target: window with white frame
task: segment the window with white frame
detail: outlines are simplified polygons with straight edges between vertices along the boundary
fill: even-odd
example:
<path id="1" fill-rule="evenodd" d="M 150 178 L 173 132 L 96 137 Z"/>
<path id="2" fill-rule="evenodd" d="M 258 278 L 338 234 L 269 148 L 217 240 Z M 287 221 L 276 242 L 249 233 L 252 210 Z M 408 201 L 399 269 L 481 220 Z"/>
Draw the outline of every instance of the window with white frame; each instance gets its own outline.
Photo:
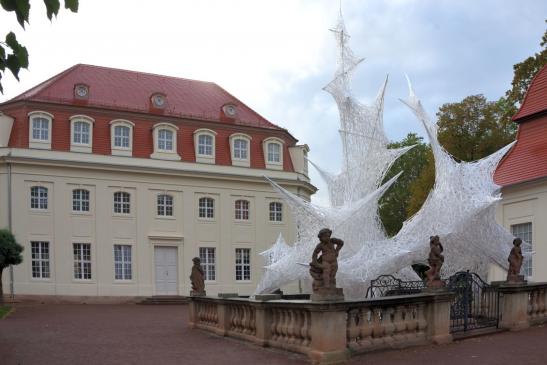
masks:
<path id="1" fill-rule="evenodd" d="M 115 276 L 115 280 L 132 280 L 132 258 L 131 245 L 123 245 L 116 244 L 114 247 L 114 262 Z"/>
<path id="2" fill-rule="evenodd" d="M 194 142 L 195 148 L 196 162 L 203 163 L 215 163 L 215 137 L 217 133 L 209 129 L 199 129 L 194 132 Z"/>
<path id="3" fill-rule="evenodd" d="M 43 111 L 33 111 L 28 113 L 29 121 L 29 148 L 47 149 L 51 149 L 51 143 L 52 127 L 53 115 L 47 112 Z"/>
<path id="4" fill-rule="evenodd" d="M 33 186 L 30 190 L 30 195 L 31 209 L 46 210 L 48 209 L 48 188 L 41 186 Z"/>
<path id="5" fill-rule="evenodd" d="M 157 215 L 160 216 L 173 216 L 173 198 L 171 195 L 165 194 L 161 194 L 157 195 Z"/>
<path id="6" fill-rule="evenodd" d="M 251 273 L 250 252 L 251 250 L 247 248 L 236 248 L 235 253 L 235 276 L 236 281 L 246 281 L 251 280 Z"/>
<path id="7" fill-rule="evenodd" d="M 533 244 L 532 229 L 532 222 L 525 222 L 527 223 L 515 224 L 510 226 L 511 233 L 516 237 L 520 238 L 523 242 L 527 242 L 531 248 Z M 527 277 L 531 277 L 533 273 L 532 262 L 532 258 L 531 256 L 524 259 L 523 265 L 521 271 L 521 273 Z"/>
<path id="8" fill-rule="evenodd" d="M 150 158 L 160 159 L 175 160 L 179 160 L 181 159 L 177 152 L 177 132 L 179 128 L 173 124 L 169 123 L 159 123 L 153 126 L 153 132 L 154 150 Z"/>
<path id="9" fill-rule="evenodd" d="M 249 220 L 249 210 L 250 202 L 246 200 L 240 199 L 235 201 L 235 219 L 238 220 Z"/>
<path id="10" fill-rule="evenodd" d="M 173 150 L 173 139 L 174 135 L 172 131 L 167 129 L 160 129 L 158 132 L 158 149 L 161 151 L 165 151 L 172 152 Z"/>
<path id="11" fill-rule="evenodd" d="M 281 161 L 281 145 L 275 142 L 271 142 L 267 144 L 267 158 L 268 162 L 273 163 L 280 163 Z"/>
<path id="12" fill-rule="evenodd" d="M 92 278 L 91 265 L 91 244 L 87 243 L 73 243 L 74 269 L 74 279 L 90 280 Z"/>
<path id="13" fill-rule="evenodd" d="M 114 127 L 114 146 L 120 148 L 129 149 L 131 145 L 130 137 L 131 129 L 129 126 L 122 125 L 118 125 Z"/>
<path id="14" fill-rule="evenodd" d="M 237 138 L 236 138 L 233 143 L 234 143 L 234 158 L 239 159 L 245 160 L 248 159 L 248 146 L 249 144 L 247 139 Z"/>
<path id="15" fill-rule="evenodd" d="M 211 135 L 205 134 L 200 134 L 198 137 L 198 154 L 201 155 L 208 156 L 212 156 L 213 154 L 213 138 Z"/>
<path id="16" fill-rule="evenodd" d="M 114 213 L 119 214 L 130 214 L 130 194 L 126 192 L 115 192 L 114 195 Z"/>
<path id="17" fill-rule="evenodd" d="M 273 202 L 269 203 L 269 220 L 273 222 L 282 222 L 283 220 L 283 206 L 281 202 Z"/>
<path id="18" fill-rule="evenodd" d="M 111 125 L 111 149 L 113 155 L 131 156 L 132 152 L 133 140 L 133 133 L 134 123 L 126 120 L 115 120 L 110 123 Z"/>
<path id="19" fill-rule="evenodd" d="M 82 189 L 74 189 L 72 192 L 72 210 L 75 212 L 90 212 L 90 194 L 88 190 Z"/>
<path id="20" fill-rule="evenodd" d="M 213 219 L 214 217 L 214 199 L 209 197 L 203 197 L 199 199 L 198 204 L 198 214 L 199 218 L 204 218 Z"/>
<path id="21" fill-rule="evenodd" d="M 32 273 L 32 277 L 35 278 L 45 279 L 50 278 L 50 263 L 49 242 L 39 241 L 31 241 L 31 257 Z"/>
<path id="22" fill-rule="evenodd" d="M 204 279 L 207 281 L 215 281 L 216 277 L 215 248 L 209 247 L 199 247 L 199 255 L 201 263 L 201 267 L 203 268 L 204 272 Z"/>
<path id="23" fill-rule="evenodd" d="M 73 140 L 72 140 L 74 144 L 80 144 L 89 145 L 90 143 L 90 135 L 91 129 L 90 124 L 89 122 L 81 121 L 74 122 Z"/>
<path id="24" fill-rule="evenodd" d="M 94 119 L 90 117 L 83 115 L 75 115 L 70 117 L 71 125 L 71 151 L 76 152 L 81 152 L 92 153 L 93 127 Z"/>
<path id="25" fill-rule="evenodd" d="M 37 116 L 32 118 L 32 139 L 36 141 L 42 141 L 46 142 L 49 141 L 49 119 L 43 117 Z"/>

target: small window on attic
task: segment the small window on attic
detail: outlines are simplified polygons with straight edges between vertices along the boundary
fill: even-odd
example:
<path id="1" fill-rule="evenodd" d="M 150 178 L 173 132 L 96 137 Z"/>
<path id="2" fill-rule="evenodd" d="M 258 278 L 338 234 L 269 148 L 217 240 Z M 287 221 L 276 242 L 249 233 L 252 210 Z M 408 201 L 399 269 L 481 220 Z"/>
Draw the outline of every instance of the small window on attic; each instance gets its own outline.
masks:
<path id="1" fill-rule="evenodd" d="M 225 104 L 222 109 L 224 113 L 227 117 L 234 118 L 236 117 L 237 111 L 236 106 L 233 104 Z"/>
<path id="2" fill-rule="evenodd" d="M 89 88 L 87 85 L 83 84 L 76 84 L 74 88 L 74 95 L 76 98 L 83 99 L 87 99 L 89 95 Z"/>
<path id="3" fill-rule="evenodd" d="M 152 104 L 155 108 L 162 109 L 166 106 L 166 96 L 162 94 L 158 93 L 152 95 L 151 100 Z"/>

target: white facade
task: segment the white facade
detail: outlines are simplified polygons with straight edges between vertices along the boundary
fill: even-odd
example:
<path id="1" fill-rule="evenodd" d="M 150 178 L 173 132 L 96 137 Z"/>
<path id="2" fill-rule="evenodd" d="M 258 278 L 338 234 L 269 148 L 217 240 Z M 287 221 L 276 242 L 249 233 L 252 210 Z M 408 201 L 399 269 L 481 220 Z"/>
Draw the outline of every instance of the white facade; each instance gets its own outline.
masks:
<path id="1" fill-rule="evenodd" d="M 307 199 L 314 190 L 305 174 L 304 145 L 291 148 L 295 172 L 161 160 L 30 149 L 0 148 L 0 227 L 11 227 L 19 243 L 25 247 L 23 263 L 13 268 L 13 287 L 16 295 L 97 296 L 117 296 L 188 295 L 190 288 L 189 276 L 193 257 L 214 251 L 214 264 L 208 263 L 209 274 L 214 269 L 214 279 L 206 282 L 207 293 L 230 292 L 252 294 L 262 272 L 263 260 L 258 254 L 270 247 L 280 232 L 289 242 L 294 240 L 295 227 L 287 207 L 281 204 L 281 220 L 278 213 L 270 214 L 270 203 L 283 203 L 262 176 L 266 175 L 275 179 L 285 187 Z M 200 198 L 210 198 L 213 202 L 213 214 L 200 217 Z M 4 276 L 5 293 L 9 293 L 10 277 L 8 269 Z M 30 195 L 33 187 L 47 188 L 47 196 L 34 188 L 35 196 Z M 158 195 L 162 197 L 158 209 Z"/>

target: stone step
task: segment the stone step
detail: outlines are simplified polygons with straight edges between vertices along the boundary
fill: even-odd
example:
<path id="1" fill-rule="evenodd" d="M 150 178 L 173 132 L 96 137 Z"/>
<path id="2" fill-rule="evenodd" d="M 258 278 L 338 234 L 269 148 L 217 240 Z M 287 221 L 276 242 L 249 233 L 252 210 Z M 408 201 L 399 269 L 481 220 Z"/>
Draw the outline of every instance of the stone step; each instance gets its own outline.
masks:
<path id="1" fill-rule="evenodd" d="M 137 303 L 137 304 L 148 305 L 180 305 L 189 303 L 189 298 L 184 296 L 150 296 L 152 297 L 147 297 Z"/>

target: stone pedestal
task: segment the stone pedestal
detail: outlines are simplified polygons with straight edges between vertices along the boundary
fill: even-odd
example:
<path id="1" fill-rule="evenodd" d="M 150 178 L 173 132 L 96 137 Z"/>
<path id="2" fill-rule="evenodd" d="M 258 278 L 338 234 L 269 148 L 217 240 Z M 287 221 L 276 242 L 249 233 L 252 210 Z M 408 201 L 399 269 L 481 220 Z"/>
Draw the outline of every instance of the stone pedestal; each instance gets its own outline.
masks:
<path id="1" fill-rule="evenodd" d="M 317 302 L 340 301 L 344 300 L 343 288 L 318 288 L 310 297 L 311 301 Z"/>
<path id="2" fill-rule="evenodd" d="M 528 318 L 528 303 L 529 289 L 525 283 L 506 283 L 499 286 L 499 291 L 502 295 L 502 309 L 499 327 L 501 328 L 508 329 L 512 331 L 516 331 L 528 328 L 530 326 Z"/>
<path id="3" fill-rule="evenodd" d="M 191 292 L 190 290 L 190 296 L 193 297 L 201 297 L 206 296 L 206 291 L 196 291 L 192 290 Z"/>
<path id="4" fill-rule="evenodd" d="M 508 275 L 507 280 L 505 284 L 511 285 L 518 284 L 525 284 L 528 282 L 524 279 L 524 275 Z"/>
<path id="5" fill-rule="evenodd" d="M 309 356 L 312 363 L 324 365 L 329 364 L 343 364 L 347 362 L 350 356 L 349 350 L 346 345 L 346 317 L 347 315 L 345 311 L 321 311 L 312 311 L 311 316 L 311 340 Z"/>
<path id="6" fill-rule="evenodd" d="M 432 301 L 427 305 L 426 318 L 428 324 L 427 329 L 428 338 L 434 343 L 439 344 L 445 344 L 451 342 L 453 338 L 450 332 L 450 307 L 454 295 L 445 289 L 438 289 L 430 288 L 426 290 L 430 293 L 435 293 L 436 295 Z"/>
<path id="7" fill-rule="evenodd" d="M 438 279 L 437 279 L 426 283 L 426 290 L 434 292 L 441 290 L 442 291 L 445 286 L 445 284 L 442 280 Z"/>

